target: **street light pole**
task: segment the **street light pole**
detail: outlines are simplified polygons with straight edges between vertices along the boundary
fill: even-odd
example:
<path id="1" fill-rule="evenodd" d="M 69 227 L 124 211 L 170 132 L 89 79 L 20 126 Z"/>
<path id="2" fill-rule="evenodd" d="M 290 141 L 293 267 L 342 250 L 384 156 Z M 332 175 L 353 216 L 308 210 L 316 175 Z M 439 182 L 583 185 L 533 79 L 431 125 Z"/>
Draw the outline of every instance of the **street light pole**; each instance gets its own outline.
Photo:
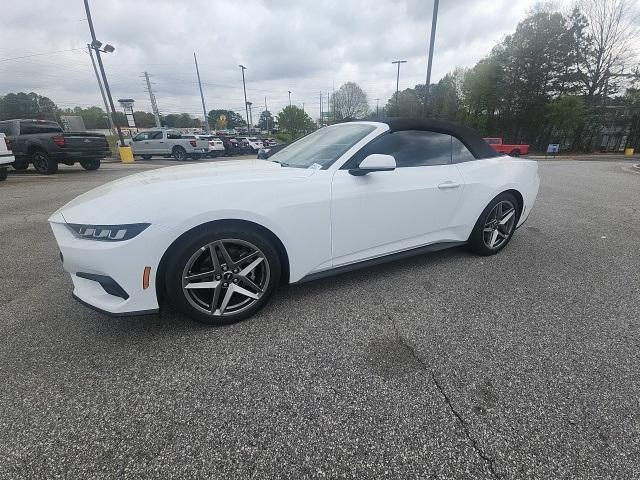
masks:
<path id="1" fill-rule="evenodd" d="M 429 48 L 427 70 L 425 88 L 425 99 L 424 97 L 422 116 L 424 117 L 426 113 L 426 107 L 430 91 L 431 74 L 432 70 L 432 65 L 436 31 L 439 0 L 434 0 L 434 5 L 433 10 L 431 31 L 430 38 L 430 44 Z"/>
<path id="2" fill-rule="evenodd" d="M 88 22 L 92 38 L 91 46 L 95 52 L 101 74 L 104 87 L 108 98 L 111 111 L 122 148 L 126 146 L 124 140 L 120 127 L 115 120 L 115 108 L 113 100 L 100 54 L 100 47 L 102 44 L 97 40 L 91 16 L 88 0 L 84 0 L 84 4 Z"/>
<path id="3" fill-rule="evenodd" d="M 246 88 L 245 78 L 244 71 L 247 68 L 243 65 L 239 65 L 242 71 L 243 86 L 245 103 L 246 116 L 247 126 L 249 134 L 250 134 L 249 127 L 249 113 L 247 101 Z"/>
<path id="4" fill-rule="evenodd" d="M 93 55 L 91 46 L 87 43 L 88 52 L 90 56 L 98 84 L 105 108 L 105 110 L 108 120 L 111 132 L 113 135 L 114 128 L 114 124 L 111 113 L 103 87 Z"/>
<path id="5" fill-rule="evenodd" d="M 407 62 L 406 60 L 398 60 L 391 62 L 393 64 L 397 64 L 397 74 L 396 95 L 396 106 L 397 114 L 399 114 L 399 80 L 400 64 L 404 63 L 408 63 Z"/>
<path id="6" fill-rule="evenodd" d="M 292 93 L 289 89 L 288 93 L 289 97 L 289 105 L 291 108 L 291 93 Z"/>
<path id="7" fill-rule="evenodd" d="M 206 110 L 204 97 L 200 78 L 198 65 L 196 55 L 194 51 L 194 60 L 197 76 L 202 104 L 205 125 L 205 129 L 206 133 L 210 133 L 210 129 L 207 112 Z"/>

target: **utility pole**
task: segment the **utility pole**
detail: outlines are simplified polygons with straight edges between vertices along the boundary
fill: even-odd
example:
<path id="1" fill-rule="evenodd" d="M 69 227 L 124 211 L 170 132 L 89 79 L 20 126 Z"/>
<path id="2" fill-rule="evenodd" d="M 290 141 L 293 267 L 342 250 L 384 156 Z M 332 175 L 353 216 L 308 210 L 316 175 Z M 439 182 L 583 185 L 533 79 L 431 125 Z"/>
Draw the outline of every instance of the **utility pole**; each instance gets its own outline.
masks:
<path id="1" fill-rule="evenodd" d="M 381 99 L 377 98 L 375 99 L 376 101 L 376 117 L 379 118 L 379 100 Z"/>
<path id="2" fill-rule="evenodd" d="M 248 134 L 251 135 L 253 122 L 252 121 L 252 102 L 248 101 L 246 104 L 247 108 L 248 106 L 249 115 Z"/>
<path id="3" fill-rule="evenodd" d="M 330 120 L 329 122 L 330 116 L 329 118 L 330 110 L 330 96 L 328 91 L 327 94 L 327 116 L 327 125 L 330 125 Z"/>
<path id="4" fill-rule="evenodd" d="M 270 135 L 270 130 L 269 119 L 269 115 L 265 115 L 267 127 L 267 133 L 269 137 Z M 265 112 L 268 112 L 267 103 L 267 99 L 265 95 Z"/>
<path id="5" fill-rule="evenodd" d="M 100 47 L 103 44 L 97 40 L 91 16 L 88 0 L 84 0 L 84 4 L 88 23 L 90 29 L 92 40 L 91 46 L 95 51 L 103 82 L 111 110 L 111 114 L 119 137 L 120 143 L 122 147 L 126 147 L 120 126 L 115 121 L 115 108 L 111 94 L 100 54 Z"/>
<path id="6" fill-rule="evenodd" d="M 242 74 L 243 86 L 245 103 L 246 117 L 247 124 L 247 128 L 249 128 L 249 113 L 247 99 L 246 91 L 246 87 L 244 71 L 247 68 L 242 64 L 238 66 L 241 68 Z"/>
<path id="7" fill-rule="evenodd" d="M 323 98 L 321 90 L 319 95 L 320 101 L 320 117 L 319 122 L 321 128 L 323 125 Z"/>
<path id="8" fill-rule="evenodd" d="M 289 96 L 289 105 L 291 108 L 291 93 L 293 93 L 289 90 L 288 92 Z"/>
<path id="9" fill-rule="evenodd" d="M 406 60 L 399 60 L 391 62 L 393 64 L 397 64 L 397 74 L 396 95 L 396 107 L 397 113 L 399 116 L 399 80 L 400 64 L 404 63 L 408 63 L 407 62 Z"/>
<path id="10" fill-rule="evenodd" d="M 147 90 L 149 94 L 153 113 L 155 118 L 156 127 L 161 127 L 160 119 L 155 97 L 155 95 L 153 94 L 148 72 L 144 72 L 145 81 L 146 79 Z"/>
<path id="11" fill-rule="evenodd" d="M 90 44 L 87 44 L 88 52 L 90 56 L 100 91 L 103 101 L 105 108 L 105 112 L 107 116 L 111 132 L 113 133 L 114 129 L 114 124 L 105 94 L 95 61 L 93 56 L 92 51 Z"/>
<path id="12" fill-rule="evenodd" d="M 210 134 L 210 129 L 205 103 L 201 82 L 197 60 L 195 51 L 193 55 L 194 56 L 194 60 L 197 76 L 199 87 L 203 110 L 205 126 L 205 131 Z"/>
<path id="13" fill-rule="evenodd" d="M 422 116 L 424 117 L 426 114 L 426 107 L 429 95 L 430 89 L 432 66 L 435 38 L 436 31 L 439 0 L 434 0 L 434 5 L 433 10 L 429 49 L 428 58 L 426 79 L 425 88 L 425 99 L 424 97 Z"/>

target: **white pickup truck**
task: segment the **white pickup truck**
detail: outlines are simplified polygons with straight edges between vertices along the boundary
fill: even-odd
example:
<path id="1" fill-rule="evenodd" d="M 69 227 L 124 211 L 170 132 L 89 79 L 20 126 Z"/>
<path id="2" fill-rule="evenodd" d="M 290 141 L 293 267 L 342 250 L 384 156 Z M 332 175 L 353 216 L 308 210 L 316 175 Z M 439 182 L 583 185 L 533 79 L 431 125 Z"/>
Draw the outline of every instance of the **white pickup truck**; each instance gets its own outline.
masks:
<path id="1" fill-rule="evenodd" d="M 9 148 L 9 143 L 4 133 L 0 133 L 0 181 L 6 180 L 8 173 L 8 168 L 15 160 L 14 156 Z"/>
<path id="2" fill-rule="evenodd" d="M 208 141 L 195 138 L 183 138 L 180 132 L 171 130 L 162 129 L 140 132 L 127 142 L 132 148 L 134 155 L 142 157 L 144 159 L 149 159 L 155 156 L 172 157 L 177 160 L 195 159 L 199 159 L 209 151 L 209 145 Z"/>

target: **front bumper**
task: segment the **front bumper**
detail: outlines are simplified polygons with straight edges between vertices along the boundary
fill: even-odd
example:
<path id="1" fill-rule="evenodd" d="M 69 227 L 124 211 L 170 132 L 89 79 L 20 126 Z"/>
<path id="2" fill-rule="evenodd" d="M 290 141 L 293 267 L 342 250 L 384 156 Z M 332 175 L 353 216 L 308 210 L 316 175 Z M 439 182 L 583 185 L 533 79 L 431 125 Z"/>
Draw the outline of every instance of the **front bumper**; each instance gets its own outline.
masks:
<path id="1" fill-rule="evenodd" d="M 56 213 L 49 221 L 59 247 L 64 268 L 71 276 L 73 284 L 73 296 L 82 303 L 104 313 L 115 316 L 156 313 L 159 308 L 156 290 L 156 275 L 160 259 L 168 246 L 164 242 L 167 230 L 161 226 L 152 225 L 134 238 L 124 241 L 112 242 L 89 240 L 76 237 L 67 226 L 61 214 Z M 151 267 L 148 287 L 143 289 L 143 273 L 146 266 Z M 121 289 L 109 288 L 113 284 Z"/>

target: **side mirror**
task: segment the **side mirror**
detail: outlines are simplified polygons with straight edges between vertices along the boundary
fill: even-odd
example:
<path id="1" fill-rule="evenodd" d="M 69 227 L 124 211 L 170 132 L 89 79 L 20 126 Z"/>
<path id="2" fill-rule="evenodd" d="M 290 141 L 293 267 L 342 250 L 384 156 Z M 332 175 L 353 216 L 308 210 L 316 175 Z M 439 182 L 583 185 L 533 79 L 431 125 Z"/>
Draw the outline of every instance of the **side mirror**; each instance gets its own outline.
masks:
<path id="1" fill-rule="evenodd" d="M 396 164 L 395 159 L 392 155 L 380 154 L 371 154 L 362 160 L 357 168 L 348 170 L 350 174 L 356 176 L 362 176 L 368 173 L 378 171 L 392 171 L 396 169 Z"/>

